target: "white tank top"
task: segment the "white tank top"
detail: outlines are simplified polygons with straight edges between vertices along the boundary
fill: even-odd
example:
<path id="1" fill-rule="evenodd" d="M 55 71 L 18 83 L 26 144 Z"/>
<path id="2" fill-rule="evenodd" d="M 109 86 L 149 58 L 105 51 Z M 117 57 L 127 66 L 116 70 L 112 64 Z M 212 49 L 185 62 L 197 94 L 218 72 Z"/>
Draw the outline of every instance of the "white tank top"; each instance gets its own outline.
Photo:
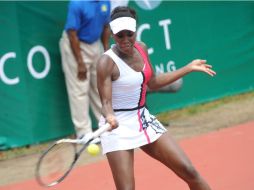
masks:
<path id="1" fill-rule="evenodd" d="M 134 46 L 139 52 L 143 58 L 144 62 L 144 67 L 142 71 L 138 72 L 134 70 L 129 66 L 119 57 L 114 53 L 112 49 L 110 49 L 104 53 L 110 57 L 118 67 L 120 74 L 118 79 L 112 82 L 112 104 L 114 111 L 125 111 L 134 110 L 145 106 L 146 90 L 146 84 L 151 76 L 151 68 L 146 55 L 144 51 L 137 42 Z"/>

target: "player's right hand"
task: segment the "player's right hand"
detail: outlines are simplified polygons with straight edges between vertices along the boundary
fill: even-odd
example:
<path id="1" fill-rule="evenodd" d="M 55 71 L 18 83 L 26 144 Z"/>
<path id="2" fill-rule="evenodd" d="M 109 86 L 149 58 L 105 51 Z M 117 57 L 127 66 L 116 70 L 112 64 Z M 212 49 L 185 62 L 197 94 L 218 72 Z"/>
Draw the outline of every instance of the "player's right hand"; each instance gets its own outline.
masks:
<path id="1" fill-rule="evenodd" d="M 110 124 L 111 128 L 111 130 L 116 129 L 119 125 L 119 124 L 115 116 L 110 114 L 111 115 L 107 115 L 106 117 L 106 121 Z"/>

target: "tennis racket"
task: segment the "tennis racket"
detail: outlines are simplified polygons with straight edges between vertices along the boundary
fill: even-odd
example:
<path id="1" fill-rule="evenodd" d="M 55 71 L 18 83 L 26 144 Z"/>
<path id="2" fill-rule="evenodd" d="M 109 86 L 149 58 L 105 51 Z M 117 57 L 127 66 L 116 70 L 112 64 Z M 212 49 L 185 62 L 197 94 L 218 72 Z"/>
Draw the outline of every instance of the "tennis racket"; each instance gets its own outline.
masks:
<path id="1" fill-rule="evenodd" d="M 81 139 L 62 139 L 57 141 L 42 153 L 40 157 L 36 166 L 35 176 L 38 183 L 42 186 L 46 187 L 50 187 L 55 185 L 59 183 L 65 179 L 71 171 L 81 154 L 92 141 L 103 133 L 111 128 L 109 124 L 107 123 L 94 132 L 89 134 L 85 135 L 85 137 Z M 77 144 L 83 144 L 82 148 L 78 150 L 77 148 Z"/>

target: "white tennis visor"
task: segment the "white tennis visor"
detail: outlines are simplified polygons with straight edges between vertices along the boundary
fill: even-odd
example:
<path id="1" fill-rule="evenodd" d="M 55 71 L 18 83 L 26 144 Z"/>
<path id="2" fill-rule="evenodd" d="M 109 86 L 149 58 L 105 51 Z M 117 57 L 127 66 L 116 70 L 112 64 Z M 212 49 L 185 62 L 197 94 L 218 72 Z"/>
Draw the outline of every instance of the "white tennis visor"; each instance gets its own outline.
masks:
<path id="1" fill-rule="evenodd" d="M 120 17 L 110 22 L 110 27 L 113 33 L 113 34 L 117 34 L 119 32 L 123 30 L 128 30 L 134 32 L 136 31 L 136 20 L 134 18 L 130 17 Z"/>

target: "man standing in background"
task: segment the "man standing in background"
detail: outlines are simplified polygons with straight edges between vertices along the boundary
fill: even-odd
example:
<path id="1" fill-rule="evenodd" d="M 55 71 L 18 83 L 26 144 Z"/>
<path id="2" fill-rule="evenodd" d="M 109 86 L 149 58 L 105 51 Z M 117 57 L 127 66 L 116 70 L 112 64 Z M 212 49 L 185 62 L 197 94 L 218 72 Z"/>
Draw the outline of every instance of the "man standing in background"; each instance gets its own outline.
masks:
<path id="1" fill-rule="evenodd" d="M 109 48 L 109 44 L 110 30 L 108 26 L 110 19 L 110 1 L 104 1 L 93 0 L 87 1 L 78 1 L 72 0 L 69 4 L 66 25 L 62 37 L 60 40 L 60 47 L 62 62 L 62 66 L 65 78 L 71 113 L 72 120 L 74 125 L 77 137 L 80 138 L 92 131 L 92 124 L 89 112 L 89 104 L 97 120 L 100 118 L 101 105 L 100 100 L 97 90 L 96 69 L 97 60 L 103 52 Z"/>

